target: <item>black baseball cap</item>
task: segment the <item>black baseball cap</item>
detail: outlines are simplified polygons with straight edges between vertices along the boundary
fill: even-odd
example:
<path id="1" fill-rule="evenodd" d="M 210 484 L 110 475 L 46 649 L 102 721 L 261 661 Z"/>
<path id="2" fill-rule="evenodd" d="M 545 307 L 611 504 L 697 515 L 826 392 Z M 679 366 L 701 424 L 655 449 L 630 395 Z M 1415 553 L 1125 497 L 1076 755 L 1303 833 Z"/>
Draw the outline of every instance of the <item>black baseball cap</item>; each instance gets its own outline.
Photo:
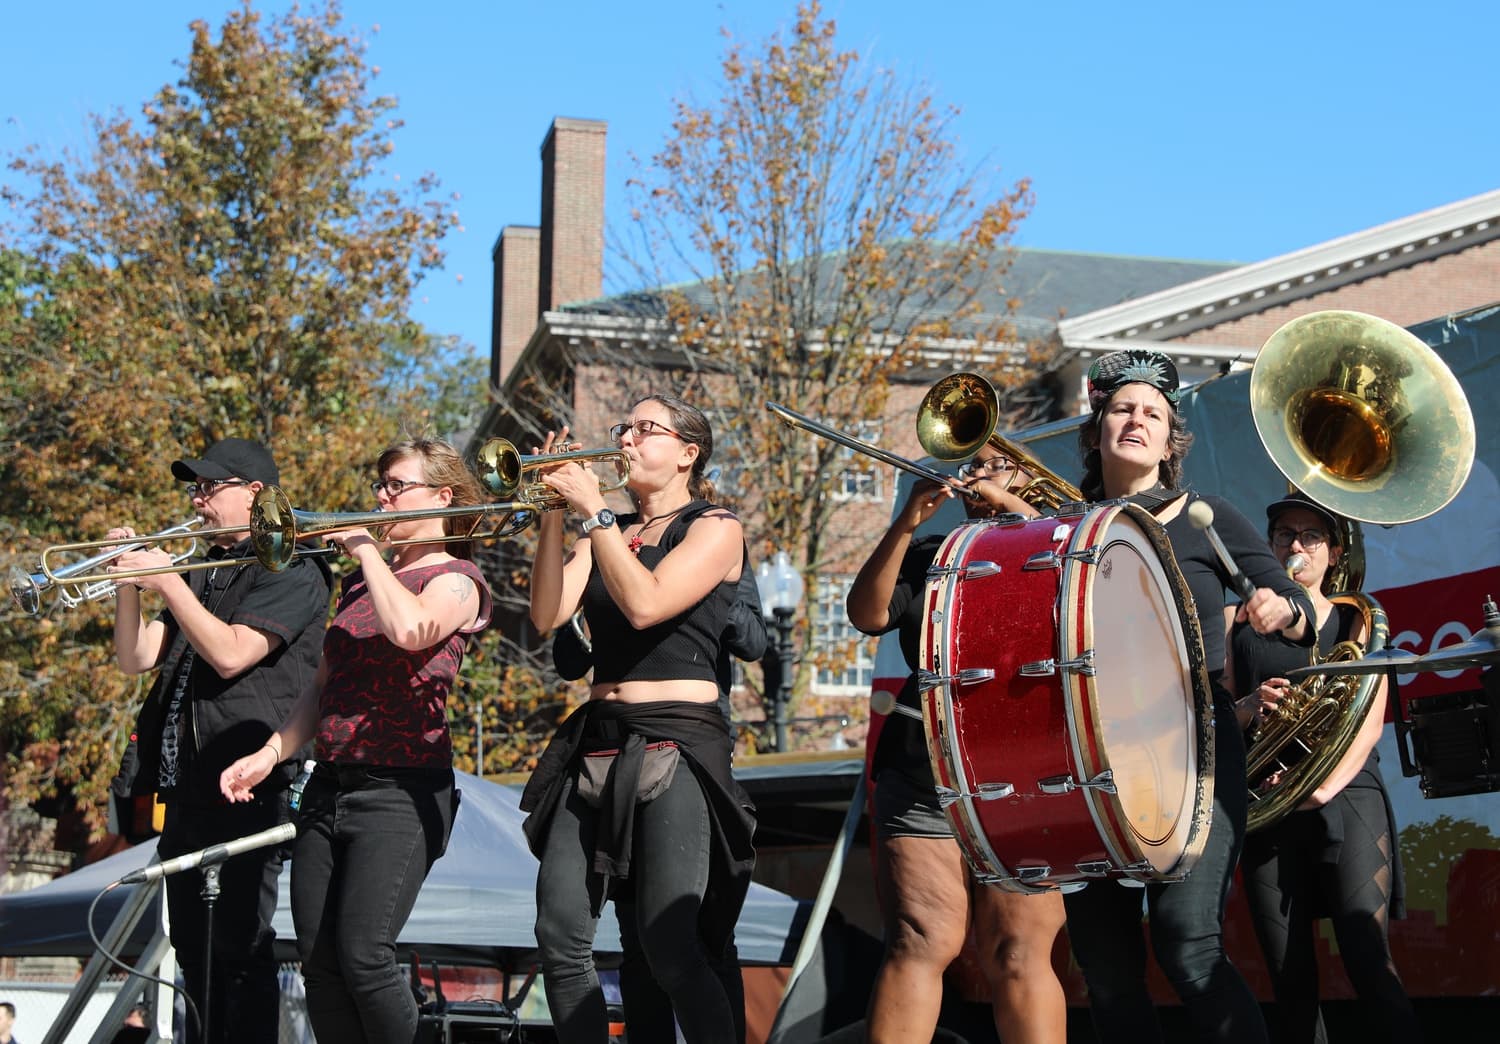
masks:
<path id="1" fill-rule="evenodd" d="M 1340 543 L 1341 520 L 1333 512 L 1314 501 L 1306 494 L 1299 490 L 1295 490 L 1282 499 L 1267 506 L 1266 512 L 1269 524 L 1273 525 L 1280 514 L 1291 509 L 1300 509 L 1312 512 L 1326 523 L 1331 541 L 1336 545 Z"/>
<path id="2" fill-rule="evenodd" d="M 219 480 L 233 478 L 238 478 L 267 485 L 279 485 L 279 470 L 268 448 L 256 441 L 238 438 L 225 438 L 211 445 L 201 459 L 183 458 L 172 462 L 171 469 L 174 477 L 186 483 L 200 478 Z"/>

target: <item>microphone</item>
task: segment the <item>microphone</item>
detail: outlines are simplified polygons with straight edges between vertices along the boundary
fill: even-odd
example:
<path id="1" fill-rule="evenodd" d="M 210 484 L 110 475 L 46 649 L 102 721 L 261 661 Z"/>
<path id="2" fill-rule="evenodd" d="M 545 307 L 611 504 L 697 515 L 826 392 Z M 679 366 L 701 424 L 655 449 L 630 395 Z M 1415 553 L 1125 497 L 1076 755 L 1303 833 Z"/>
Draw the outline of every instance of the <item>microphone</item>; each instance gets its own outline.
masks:
<path id="1" fill-rule="evenodd" d="M 1214 514 L 1212 507 L 1204 501 L 1200 500 L 1190 504 L 1187 512 L 1192 525 L 1203 532 L 1230 576 L 1230 583 L 1243 602 L 1248 602 L 1254 594 L 1255 586 L 1239 568 L 1229 553 L 1213 526 Z"/>
<path id="2" fill-rule="evenodd" d="M 152 882 L 176 873 L 204 865 L 216 865 L 236 855 L 259 848 L 283 843 L 295 837 L 297 828 L 290 822 L 257 833 L 205 848 L 133 871 L 122 878 L 119 884 L 135 884 Z"/>

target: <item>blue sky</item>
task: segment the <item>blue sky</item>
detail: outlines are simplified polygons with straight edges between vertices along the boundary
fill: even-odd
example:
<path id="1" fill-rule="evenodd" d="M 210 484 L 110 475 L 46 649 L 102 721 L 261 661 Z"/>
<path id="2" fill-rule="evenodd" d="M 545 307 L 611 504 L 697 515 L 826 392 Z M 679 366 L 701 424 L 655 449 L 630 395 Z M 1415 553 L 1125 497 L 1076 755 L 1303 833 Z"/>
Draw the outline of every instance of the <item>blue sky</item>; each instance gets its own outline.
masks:
<path id="1" fill-rule="evenodd" d="M 954 127 L 968 163 L 1033 180 L 1037 205 L 1016 239 L 1023 246 L 1110 254 L 1257 261 L 1500 187 L 1500 135 L 1496 135 L 1490 45 L 1500 29 L 1500 5 L 1491 0 L 1412 3 L 1268 0 L 1260 4 L 1054 2 L 897 3 L 886 0 L 829 0 L 824 12 L 838 20 L 840 44 L 873 57 L 962 111 Z M 458 200 L 464 230 L 449 237 L 447 267 L 424 282 L 414 313 L 431 329 L 489 350 L 491 247 L 504 224 L 536 224 L 539 217 L 539 148 L 550 120 L 558 115 L 608 120 L 609 220 L 621 224 L 629 155 L 653 153 L 669 128 L 674 97 L 715 98 L 724 27 L 751 41 L 790 21 L 795 4 L 760 0 L 535 3 L 347 0 L 344 20 L 367 38 L 378 91 L 396 96 L 404 121 L 389 169 L 407 178 L 434 171 Z M 44 4 L 5 2 L 0 45 L 0 154 L 34 143 L 48 156 L 88 147 L 88 113 L 138 110 L 157 88 L 178 78 L 195 17 L 217 26 L 234 4 L 216 0 Z"/>

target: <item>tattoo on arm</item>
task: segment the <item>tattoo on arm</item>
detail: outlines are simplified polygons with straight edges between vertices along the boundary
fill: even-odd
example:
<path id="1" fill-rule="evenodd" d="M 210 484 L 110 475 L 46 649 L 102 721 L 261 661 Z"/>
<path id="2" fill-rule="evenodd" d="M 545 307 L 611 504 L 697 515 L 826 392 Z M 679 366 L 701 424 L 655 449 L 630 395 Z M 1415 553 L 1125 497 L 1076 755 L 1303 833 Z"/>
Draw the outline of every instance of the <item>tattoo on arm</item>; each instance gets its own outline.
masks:
<path id="1" fill-rule="evenodd" d="M 452 582 L 452 591 L 460 605 L 465 604 L 470 598 L 473 593 L 473 584 L 466 577 L 456 576 Z"/>

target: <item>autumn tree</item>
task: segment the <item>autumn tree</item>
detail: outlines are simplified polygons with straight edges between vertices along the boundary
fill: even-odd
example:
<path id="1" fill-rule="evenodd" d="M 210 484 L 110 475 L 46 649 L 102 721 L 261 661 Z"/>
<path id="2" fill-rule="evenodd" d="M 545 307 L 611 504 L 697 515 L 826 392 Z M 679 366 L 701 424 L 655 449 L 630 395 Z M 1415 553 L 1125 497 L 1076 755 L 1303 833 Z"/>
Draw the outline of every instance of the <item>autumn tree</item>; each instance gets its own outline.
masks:
<path id="1" fill-rule="evenodd" d="M 478 362 L 409 318 L 413 287 L 443 261 L 442 240 L 457 218 L 431 175 L 402 180 L 394 165 L 395 100 L 374 94 L 363 43 L 344 28 L 338 7 L 266 20 L 248 4 L 228 14 L 217 34 L 195 21 L 181 79 L 158 92 L 137 114 L 95 117 L 91 156 L 16 156 L 2 194 L 12 216 L 0 245 L 0 337 L 7 361 L 0 383 L 0 532 L 10 563 L 32 573 L 42 544 L 87 539 L 125 522 L 149 532 L 186 518 L 191 508 L 168 474 L 169 461 L 229 435 L 264 439 L 276 452 L 287 492 L 299 506 L 331 510 L 371 507 L 364 482 L 379 450 L 402 430 L 445 432 L 465 419 L 457 382 L 478 380 Z M 0 658 L 0 718 L 11 801 L 69 794 L 96 828 L 128 722 L 150 679 L 127 678 L 113 667 L 109 601 L 31 619 L 7 606 Z"/>
<path id="2" fill-rule="evenodd" d="M 621 412 L 642 392 L 675 386 L 710 409 L 718 443 L 713 460 L 748 524 L 757 555 L 772 547 L 789 548 L 812 589 L 820 572 L 852 572 L 886 518 L 887 503 L 863 512 L 845 495 L 849 474 L 877 467 L 830 442 L 786 427 L 763 407 L 770 400 L 908 456 L 921 456 L 913 436 L 915 403 L 934 378 L 957 369 L 978 368 L 1003 388 L 1031 374 L 1029 349 L 1015 343 L 1005 282 L 1009 241 L 1031 204 L 1027 181 L 995 188 L 989 174 L 965 170 L 952 127 L 957 111 L 939 106 L 927 90 L 838 47 L 835 24 L 811 1 L 800 5 L 793 26 L 757 45 L 730 39 L 722 61 L 722 95 L 710 105 L 679 100 L 665 143 L 633 178 L 629 223 L 611 227 L 616 282 L 641 289 L 580 308 L 629 320 L 630 341 L 589 340 L 515 374 L 508 383 L 516 425 L 538 431 L 553 422 L 536 407 L 590 396 Z M 821 621 L 810 603 L 798 647 L 806 649 Z M 806 657 L 797 685 L 804 689 L 815 659 Z"/>

